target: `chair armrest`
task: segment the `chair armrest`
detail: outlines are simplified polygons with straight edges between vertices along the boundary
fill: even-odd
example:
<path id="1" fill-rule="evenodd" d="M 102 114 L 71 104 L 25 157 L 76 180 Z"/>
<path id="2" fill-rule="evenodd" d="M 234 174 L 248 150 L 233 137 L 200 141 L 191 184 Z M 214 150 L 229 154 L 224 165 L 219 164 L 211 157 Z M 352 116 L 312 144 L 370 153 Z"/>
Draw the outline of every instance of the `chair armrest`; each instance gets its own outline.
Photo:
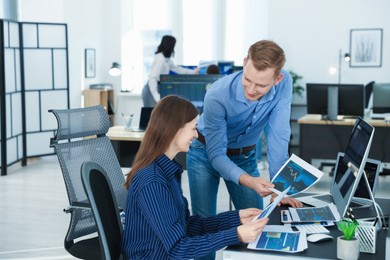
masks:
<path id="1" fill-rule="evenodd" d="M 74 210 L 72 209 L 88 209 L 90 210 L 91 208 L 89 203 L 87 202 L 73 202 L 71 205 L 64 209 L 62 210 L 66 213 L 70 213 Z"/>

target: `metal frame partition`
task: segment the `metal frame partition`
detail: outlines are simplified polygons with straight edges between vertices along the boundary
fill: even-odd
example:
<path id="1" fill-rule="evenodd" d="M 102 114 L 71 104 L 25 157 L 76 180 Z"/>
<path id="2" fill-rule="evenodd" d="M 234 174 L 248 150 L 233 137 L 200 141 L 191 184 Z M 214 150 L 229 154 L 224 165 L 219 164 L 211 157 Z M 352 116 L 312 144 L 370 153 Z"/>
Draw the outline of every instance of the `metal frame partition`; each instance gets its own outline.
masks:
<path id="1" fill-rule="evenodd" d="M 1 175 L 7 175 L 7 167 L 21 161 L 23 166 L 27 164 L 27 158 L 54 154 L 54 150 L 49 147 L 49 141 L 57 127 L 56 122 L 47 111 L 51 109 L 69 109 L 69 80 L 68 57 L 67 24 L 49 23 L 19 22 L 8 20 L 0 20 L 0 110 L 1 133 L 0 137 L 1 149 Z"/>

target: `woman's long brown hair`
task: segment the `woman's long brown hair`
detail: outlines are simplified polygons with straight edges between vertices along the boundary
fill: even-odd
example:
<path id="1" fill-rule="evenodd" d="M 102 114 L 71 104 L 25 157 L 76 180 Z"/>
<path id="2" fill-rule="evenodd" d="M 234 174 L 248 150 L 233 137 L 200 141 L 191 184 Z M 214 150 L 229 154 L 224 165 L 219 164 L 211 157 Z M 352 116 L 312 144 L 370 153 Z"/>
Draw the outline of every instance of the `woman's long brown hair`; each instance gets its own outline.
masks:
<path id="1" fill-rule="evenodd" d="M 180 128 L 184 127 L 186 123 L 190 122 L 198 116 L 198 111 L 194 105 L 185 99 L 172 95 L 170 95 L 160 100 L 154 109 L 153 109 L 149 123 L 139 149 L 134 160 L 131 171 L 127 174 L 124 186 L 128 188 L 136 172 L 150 164 L 157 158 L 163 154 L 168 148 L 173 139 Z"/>

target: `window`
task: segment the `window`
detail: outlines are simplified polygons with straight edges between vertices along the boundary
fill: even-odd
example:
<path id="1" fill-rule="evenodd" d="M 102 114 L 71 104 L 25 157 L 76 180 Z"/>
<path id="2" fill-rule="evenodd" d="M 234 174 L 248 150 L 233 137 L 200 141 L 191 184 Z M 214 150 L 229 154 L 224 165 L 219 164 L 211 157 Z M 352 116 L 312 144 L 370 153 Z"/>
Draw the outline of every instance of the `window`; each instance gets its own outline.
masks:
<path id="1" fill-rule="evenodd" d="M 171 19 L 171 0 L 161 0 L 157 1 L 153 0 L 133 0 L 131 5 L 129 6 L 130 12 L 126 22 L 130 24 L 130 29 L 123 39 L 122 54 L 122 68 L 123 72 L 122 77 L 122 91 L 131 91 L 135 93 L 141 93 L 143 87 L 147 80 L 154 53 L 163 35 L 167 34 L 171 34 L 170 24 L 172 24 Z"/>
<path id="2" fill-rule="evenodd" d="M 243 59 L 250 44 L 267 36 L 267 5 L 265 0 L 200 0 L 196 1 L 182 0 L 130 0 L 128 21 L 129 32 L 125 37 L 123 46 L 122 69 L 123 67 L 122 81 L 123 89 L 131 90 L 136 93 L 140 93 L 148 78 L 151 63 L 160 40 L 164 34 L 170 34 L 176 37 L 177 41 L 175 51 L 174 62 L 179 65 L 198 65 L 200 61 L 234 61 L 235 65 L 242 66 Z M 253 23 L 259 24 L 254 31 Z"/>
<path id="3" fill-rule="evenodd" d="M 183 22 L 182 44 L 183 62 L 184 65 L 198 65 L 200 60 L 213 60 L 213 55 L 212 51 L 213 45 L 213 40 L 212 33 L 214 22 L 212 11 L 212 5 L 213 1 L 207 0 L 198 0 L 196 1 L 183 1 L 183 14 L 182 12 Z"/>

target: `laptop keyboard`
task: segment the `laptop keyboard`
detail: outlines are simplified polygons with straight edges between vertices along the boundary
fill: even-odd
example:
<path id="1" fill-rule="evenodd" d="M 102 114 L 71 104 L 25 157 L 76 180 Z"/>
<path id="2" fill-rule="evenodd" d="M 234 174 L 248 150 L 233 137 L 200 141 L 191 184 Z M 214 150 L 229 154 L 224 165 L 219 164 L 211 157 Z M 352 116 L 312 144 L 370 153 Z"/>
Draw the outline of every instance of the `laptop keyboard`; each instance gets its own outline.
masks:
<path id="1" fill-rule="evenodd" d="M 328 229 L 323 226 L 319 224 L 304 224 L 295 226 L 299 231 L 305 231 L 307 235 L 314 234 L 329 234 L 330 232 Z"/>
<path id="2" fill-rule="evenodd" d="M 328 194 L 322 194 L 324 195 L 318 195 L 312 197 L 314 198 L 328 203 L 332 203 L 334 202 L 332 196 Z M 351 201 L 349 205 L 349 207 L 352 207 L 354 209 L 359 208 L 363 208 L 367 206 L 367 205 L 362 204 L 357 202 Z"/>
<path id="3" fill-rule="evenodd" d="M 318 199 L 325 202 L 332 203 L 333 203 L 333 199 L 331 195 L 327 194 L 322 194 L 324 195 L 320 195 L 312 196 L 316 199 Z"/>
<path id="4" fill-rule="evenodd" d="M 349 205 L 349 207 L 352 207 L 353 209 L 364 208 L 370 207 L 370 205 L 362 204 L 358 202 L 351 201 Z"/>

